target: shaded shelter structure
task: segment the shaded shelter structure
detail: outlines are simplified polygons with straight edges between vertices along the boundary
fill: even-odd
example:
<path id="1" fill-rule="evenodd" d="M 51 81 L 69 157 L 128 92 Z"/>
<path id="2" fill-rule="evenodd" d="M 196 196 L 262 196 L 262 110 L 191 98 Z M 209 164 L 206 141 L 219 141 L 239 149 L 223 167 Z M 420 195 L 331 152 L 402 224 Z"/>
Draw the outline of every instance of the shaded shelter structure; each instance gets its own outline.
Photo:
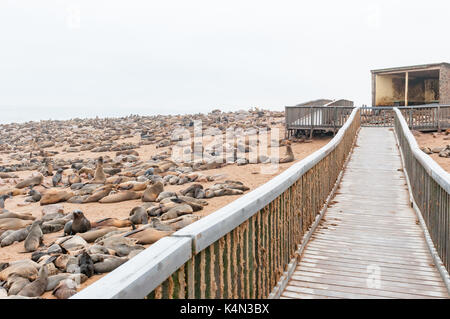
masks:
<path id="1" fill-rule="evenodd" d="M 372 106 L 409 106 L 431 104 L 450 104 L 450 63 L 438 63 L 436 64 L 431 64 L 391 68 L 372 70 Z"/>

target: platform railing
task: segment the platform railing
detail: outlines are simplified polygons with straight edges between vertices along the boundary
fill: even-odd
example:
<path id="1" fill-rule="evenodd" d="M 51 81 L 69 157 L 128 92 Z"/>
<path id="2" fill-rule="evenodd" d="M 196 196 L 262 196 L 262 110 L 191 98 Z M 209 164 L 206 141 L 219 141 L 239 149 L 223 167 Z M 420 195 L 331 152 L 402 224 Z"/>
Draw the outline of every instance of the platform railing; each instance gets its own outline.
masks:
<path id="1" fill-rule="evenodd" d="M 436 250 L 448 273 L 449 270 L 450 254 L 450 174 L 445 171 L 429 156 L 420 150 L 416 140 L 409 129 L 408 124 L 405 118 L 402 114 L 402 110 L 394 109 L 395 130 L 402 153 L 406 172 L 408 176 L 410 186 L 410 190 L 420 211 Z"/>
<path id="2" fill-rule="evenodd" d="M 415 130 L 440 130 L 450 128 L 450 105 L 440 105 L 434 104 L 432 105 L 423 105 L 398 107 L 410 129 Z M 361 126 L 394 127 L 395 117 L 394 107 L 381 107 L 378 106 L 374 107 L 361 107 Z"/>
<path id="3" fill-rule="evenodd" d="M 127 262 L 72 297 L 76 299 L 87 298 L 267 298 L 288 267 L 289 262 L 294 258 L 304 235 L 315 220 L 316 216 L 323 208 L 326 200 L 334 186 L 353 145 L 360 123 L 359 108 L 354 108 L 346 123 L 331 141 L 319 150 L 293 165 L 268 182 L 224 207 L 175 233 L 160 240 Z"/>

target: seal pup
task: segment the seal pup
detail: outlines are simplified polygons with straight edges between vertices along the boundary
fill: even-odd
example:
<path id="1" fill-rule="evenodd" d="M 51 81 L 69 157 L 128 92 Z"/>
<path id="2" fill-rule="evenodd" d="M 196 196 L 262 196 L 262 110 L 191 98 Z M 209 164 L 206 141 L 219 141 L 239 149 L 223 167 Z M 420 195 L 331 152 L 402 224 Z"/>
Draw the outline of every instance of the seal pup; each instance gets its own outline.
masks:
<path id="1" fill-rule="evenodd" d="M 92 182 L 93 183 L 97 184 L 101 184 L 105 183 L 106 179 L 106 176 L 103 169 L 103 158 L 104 157 L 100 156 L 97 161 L 97 166 L 95 172 L 94 178 Z"/>
<path id="2" fill-rule="evenodd" d="M 48 278 L 48 272 L 47 265 L 45 264 L 41 266 L 41 267 L 38 274 L 38 278 L 34 281 L 26 285 L 18 294 L 19 296 L 32 297 L 38 297 L 42 295 L 45 291 L 47 286 Z"/>
<path id="3" fill-rule="evenodd" d="M 80 273 L 85 274 L 88 278 L 92 276 L 94 273 L 94 264 L 90 256 L 87 252 L 83 252 L 83 254 L 79 257 L 79 261 Z"/>
<path id="4" fill-rule="evenodd" d="M 41 225 L 42 221 L 34 221 L 26 238 L 24 243 L 24 247 L 26 252 L 33 252 L 37 250 L 39 246 L 43 245 L 43 233 L 41 229 Z"/>
<path id="5" fill-rule="evenodd" d="M 63 169 L 61 168 L 60 167 L 57 171 L 57 173 L 52 177 L 52 181 L 53 187 L 55 187 L 61 182 L 62 178 Z"/>
<path id="6" fill-rule="evenodd" d="M 31 189 L 28 194 L 31 197 L 26 198 L 25 201 L 28 202 L 39 202 L 41 200 L 42 196 L 42 194 L 38 191 L 34 189 Z"/>
<path id="7" fill-rule="evenodd" d="M 83 212 L 79 210 L 75 210 L 74 212 L 73 210 L 73 221 L 71 225 L 71 234 L 82 233 L 83 233 L 91 229 L 91 224 L 89 220 L 84 216 Z"/>

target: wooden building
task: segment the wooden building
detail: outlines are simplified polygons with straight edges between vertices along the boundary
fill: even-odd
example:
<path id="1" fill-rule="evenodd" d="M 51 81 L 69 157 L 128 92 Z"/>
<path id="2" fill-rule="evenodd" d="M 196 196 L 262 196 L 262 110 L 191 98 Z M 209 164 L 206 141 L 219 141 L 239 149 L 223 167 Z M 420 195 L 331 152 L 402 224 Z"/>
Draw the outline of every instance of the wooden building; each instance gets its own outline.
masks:
<path id="1" fill-rule="evenodd" d="M 414 66 L 390 68 L 384 69 L 372 70 L 372 106 L 409 106 L 431 104 L 450 104 L 450 63 L 438 63 L 436 64 L 418 65 Z"/>

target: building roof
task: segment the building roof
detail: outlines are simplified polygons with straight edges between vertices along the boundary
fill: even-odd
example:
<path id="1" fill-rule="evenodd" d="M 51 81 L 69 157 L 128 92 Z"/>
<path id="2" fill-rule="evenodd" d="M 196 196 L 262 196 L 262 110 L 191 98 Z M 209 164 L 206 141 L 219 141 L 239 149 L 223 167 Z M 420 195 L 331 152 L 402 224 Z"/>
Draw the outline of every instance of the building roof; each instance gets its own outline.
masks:
<path id="1" fill-rule="evenodd" d="M 419 70 L 434 69 L 438 69 L 442 67 L 442 66 L 446 66 L 450 68 L 450 63 L 444 62 L 440 63 L 428 64 L 411 66 L 397 67 L 381 69 L 371 70 L 372 73 L 379 73 L 392 72 L 413 71 Z"/>

